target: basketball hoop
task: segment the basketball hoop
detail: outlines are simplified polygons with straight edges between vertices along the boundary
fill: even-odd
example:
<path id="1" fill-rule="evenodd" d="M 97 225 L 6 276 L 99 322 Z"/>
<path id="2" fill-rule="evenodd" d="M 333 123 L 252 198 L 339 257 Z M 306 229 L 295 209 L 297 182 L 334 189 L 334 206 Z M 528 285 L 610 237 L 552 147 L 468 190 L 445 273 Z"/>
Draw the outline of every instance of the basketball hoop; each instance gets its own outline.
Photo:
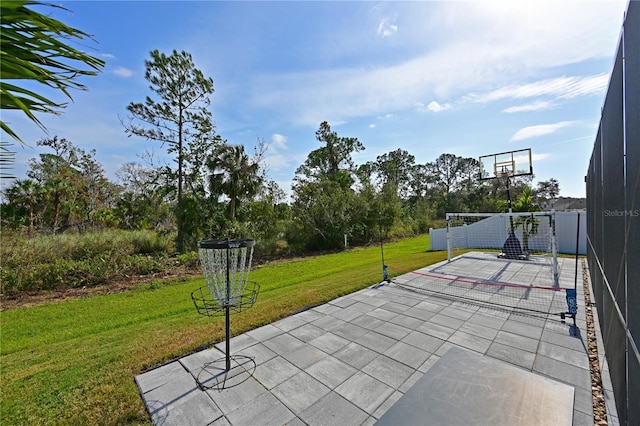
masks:
<path id="1" fill-rule="evenodd" d="M 532 159 L 531 148 L 517 150 L 479 156 L 479 166 L 480 170 L 479 177 L 480 180 L 488 180 L 500 178 L 506 178 L 504 172 L 507 171 L 510 177 L 533 175 Z"/>
<path id="2" fill-rule="evenodd" d="M 512 213 L 512 205 L 510 185 L 510 178 L 520 176 L 526 176 L 533 175 L 531 148 L 529 148 L 519 150 L 503 152 L 489 155 L 479 156 L 479 163 L 480 169 L 479 180 L 484 180 L 497 179 L 499 183 L 506 187 L 508 206 L 509 212 Z M 511 231 L 513 231 L 513 224 L 511 224 Z"/>

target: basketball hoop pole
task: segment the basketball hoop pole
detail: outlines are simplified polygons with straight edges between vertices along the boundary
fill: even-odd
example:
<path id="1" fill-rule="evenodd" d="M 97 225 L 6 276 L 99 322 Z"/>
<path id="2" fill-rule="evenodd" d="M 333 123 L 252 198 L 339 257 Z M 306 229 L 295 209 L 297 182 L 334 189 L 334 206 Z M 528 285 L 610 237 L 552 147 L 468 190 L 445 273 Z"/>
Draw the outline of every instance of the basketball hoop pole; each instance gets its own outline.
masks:
<path id="1" fill-rule="evenodd" d="M 512 208 L 511 188 L 510 187 L 510 174 L 508 170 L 503 166 L 502 170 L 502 174 L 507 177 L 506 178 L 506 185 L 508 204 L 508 210 L 509 214 L 513 213 Z M 510 232 L 513 233 L 515 232 L 514 227 L 513 218 L 514 217 L 510 216 Z"/>
<path id="2" fill-rule="evenodd" d="M 509 213 L 512 213 L 512 203 L 510 187 L 510 177 L 511 176 L 507 175 L 506 180 L 506 185 L 508 201 L 508 205 Z"/>

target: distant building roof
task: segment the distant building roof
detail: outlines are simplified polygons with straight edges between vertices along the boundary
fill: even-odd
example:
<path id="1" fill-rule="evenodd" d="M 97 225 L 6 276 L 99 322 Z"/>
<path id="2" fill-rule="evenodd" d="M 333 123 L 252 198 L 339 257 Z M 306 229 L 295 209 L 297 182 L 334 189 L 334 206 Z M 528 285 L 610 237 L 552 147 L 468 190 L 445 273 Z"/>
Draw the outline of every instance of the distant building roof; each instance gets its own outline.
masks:
<path id="1" fill-rule="evenodd" d="M 545 202 L 541 203 L 541 207 L 546 211 L 554 210 L 557 211 L 567 211 L 586 210 L 586 198 L 559 197 L 559 198 L 552 199 Z"/>

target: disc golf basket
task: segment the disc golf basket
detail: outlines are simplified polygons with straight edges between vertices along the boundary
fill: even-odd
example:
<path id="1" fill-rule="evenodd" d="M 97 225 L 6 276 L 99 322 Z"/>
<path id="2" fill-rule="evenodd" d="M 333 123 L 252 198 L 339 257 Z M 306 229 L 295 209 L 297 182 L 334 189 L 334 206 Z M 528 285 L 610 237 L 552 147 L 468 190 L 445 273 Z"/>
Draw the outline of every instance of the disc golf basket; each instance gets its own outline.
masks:
<path id="1" fill-rule="evenodd" d="M 255 240 L 249 239 L 204 240 L 198 243 L 200 260 L 206 284 L 191 293 L 192 300 L 199 314 L 212 317 L 225 315 L 225 357 L 205 364 L 195 381 L 203 389 L 232 387 L 246 380 L 255 368 L 255 363 L 252 358 L 242 355 L 230 356 L 230 313 L 239 313 L 253 306 L 257 298 L 260 286 L 256 283 L 248 280 L 250 274 L 253 251 Z"/>

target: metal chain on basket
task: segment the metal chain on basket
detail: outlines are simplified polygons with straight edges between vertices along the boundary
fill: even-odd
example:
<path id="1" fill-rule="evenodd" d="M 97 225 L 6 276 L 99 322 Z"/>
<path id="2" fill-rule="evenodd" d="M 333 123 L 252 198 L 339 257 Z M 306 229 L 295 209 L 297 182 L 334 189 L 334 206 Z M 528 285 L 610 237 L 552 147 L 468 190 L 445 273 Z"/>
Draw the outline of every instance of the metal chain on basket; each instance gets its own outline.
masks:
<path id="1" fill-rule="evenodd" d="M 222 306 L 233 306 L 239 301 L 245 291 L 249 276 L 253 252 L 253 244 L 249 247 L 230 242 L 228 249 L 222 249 L 215 250 L 204 248 L 199 248 L 199 257 L 202 266 L 207 287 L 212 298 Z M 229 300 L 227 300 L 227 266 L 229 275 Z M 247 265 L 247 251 L 249 251 L 249 262 Z M 227 265 L 227 250 L 228 250 L 229 265 Z"/>

